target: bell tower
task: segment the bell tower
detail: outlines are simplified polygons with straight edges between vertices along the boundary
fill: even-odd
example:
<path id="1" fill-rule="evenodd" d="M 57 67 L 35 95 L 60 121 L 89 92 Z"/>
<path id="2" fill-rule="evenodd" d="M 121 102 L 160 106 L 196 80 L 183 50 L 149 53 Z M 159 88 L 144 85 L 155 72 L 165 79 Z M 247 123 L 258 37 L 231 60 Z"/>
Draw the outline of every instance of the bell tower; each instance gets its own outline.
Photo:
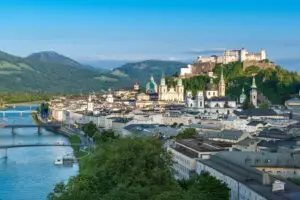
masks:
<path id="1" fill-rule="evenodd" d="M 182 83 L 182 79 L 180 77 L 177 82 L 176 91 L 178 96 L 178 100 L 179 102 L 183 102 L 184 100 L 184 87 Z"/>
<path id="2" fill-rule="evenodd" d="M 166 100 L 166 96 L 168 89 L 166 84 L 164 75 L 162 75 L 161 81 L 159 87 L 159 100 L 163 101 Z"/>
<path id="3" fill-rule="evenodd" d="M 223 66 L 221 70 L 221 75 L 218 90 L 219 88 L 219 95 L 220 97 L 224 97 L 225 95 L 226 86 L 223 73 Z"/>
<path id="4" fill-rule="evenodd" d="M 257 107 L 257 88 L 255 80 L 255 76 L 253 76 L 252 84 L 250 92 L 250 102 L 254 105 L 252 106 Z"/>

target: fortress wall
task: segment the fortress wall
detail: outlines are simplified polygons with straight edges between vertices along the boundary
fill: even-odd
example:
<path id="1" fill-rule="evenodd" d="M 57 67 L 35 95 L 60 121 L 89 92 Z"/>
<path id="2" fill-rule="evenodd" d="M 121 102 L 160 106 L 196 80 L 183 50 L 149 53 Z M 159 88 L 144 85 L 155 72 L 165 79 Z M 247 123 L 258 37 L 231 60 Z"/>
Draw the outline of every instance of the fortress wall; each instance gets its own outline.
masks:
<path id="1" fill-rule="evenodd" d="M 253 61 L 244 61 L 243 64 L 243 68 L 244 70 L 251 66 L 256 66 L 262 69 L 273 68 L 275 68 L 276 65 L 273 63 L 269 62 Z"/>

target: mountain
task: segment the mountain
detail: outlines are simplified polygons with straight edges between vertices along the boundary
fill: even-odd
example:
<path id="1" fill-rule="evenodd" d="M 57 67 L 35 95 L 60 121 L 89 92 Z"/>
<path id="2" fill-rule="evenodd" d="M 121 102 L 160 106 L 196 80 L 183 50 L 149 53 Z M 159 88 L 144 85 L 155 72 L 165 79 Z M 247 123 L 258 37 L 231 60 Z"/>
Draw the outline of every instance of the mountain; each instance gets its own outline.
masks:
<path id="1" fill-rule="evenodd" d="M 49 63 L 54 64 L 63 65 L 75 67 L 83 67 L 83 65 L 76 61 L 72 59 L 57 53 L 53 51 L 44 51 L 42 52 L 34 53 L 25 58 L 28 60 L 37 61 L 45 63 Z"/>
<path id="2" fill-rule="evenodd" d="M 115 89 L 132 85 L 134 81 L 138 81 L 143 85 L 144 85 L 152 73 L 158 82 L 162 74 L 169 76 L 179 71 L 179 68 L 185 65 L 184 63 L 171 61 L 166 61 L 150 60 L 139 62 L 124 64 L 123 66 L 115 68 L 114 70 L 104 71 L 100 69 L 96 69 L 90 66 L 82 64 L 72 59 L 52 51 L 47 51 L 34 53 L 24 58 L 16 56 L 0 51 L 0 91 L 27 92 L 43 92 L 76 93 L 92 91 L 92 90 L 97 91 L 105 90 L 111 87 L 115 88 Z"/>
<path id="3" fill-rule="evenodd" d="M 83 65 L 71 59 L 53 52 L 48 52 L 36 53 L 24 58 L 19 57 L 2 52 L 0 52 L 0 91 L 11 91 L 18 92 L 22 91 L 35 92 L 39 91 L 44 92 L 78 93 L 82 91 L 86 91 L 106 89 L 109 87 L 108 83 L 95 78 L 102 75 L 102 73 L 92 68 Z"/>
<path id="4" fill-rule="evenodd" d="M 83 63 L 87 65 L 91 66 L 97 69 L 99 69 L 103 71 L 108 71 L 119 67 L 127 63 L 129 61 L 123 60 L 82 60 L 81 63 Z"/>
<path id="5" fill-rule="evenodd" d="M 153 75 L 157 83 L 159 83 L 159 81 L 162 75 L 169 76 L 174 75 L 174 74 L 179 72 L 181 67 L 185 66 L 186 64 L 181 62 L 173 61 L 150 60 L 149 60 L 144 61 L 131 63 L 128 63 L 120 67 L 116 68 L 107 75 L 110 76 L 118 77 L 119 81 L 119 82 L 114 85 L 117 86 L 121 86 L 119 85 L 127 86 L 132 85 L 135 81 L 139 81 L 142 86 L 146 84 L 146 83 L 149 79 L 150 75 Z"/>

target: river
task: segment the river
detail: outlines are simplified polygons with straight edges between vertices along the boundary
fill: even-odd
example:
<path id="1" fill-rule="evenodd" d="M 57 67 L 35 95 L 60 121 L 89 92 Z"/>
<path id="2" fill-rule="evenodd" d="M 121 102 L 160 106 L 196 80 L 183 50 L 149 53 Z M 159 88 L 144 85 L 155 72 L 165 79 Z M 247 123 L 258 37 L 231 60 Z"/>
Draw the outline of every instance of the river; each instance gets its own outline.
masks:
<path id="1" fill-rule="evenodd" d="M 62 181 L 66 182 L 70 177 L 76 175 L 78 172 L 78 165 L 73 165 L 73 167 L 55 166 L 54 161 L 56 158 L 73 152 L 72 147 L 28 147 L 24 148 L 14 148 L 7 151 L 8 159 L 3 159 L 6 150 L 0 149 L 0 200 L 42 200 L 47 199 L 47 195 L 52 191 L 56 183 Z M 15 130 L 15 136 L 13 136 L 10 129 L 0 129 L 0 145 L 25 144 L 34 144 L 38 143 L 47 144 L 53 144 L 59 141 L 68 142 L 67 138 L 63 136 L 47 130 L 43 129 L 41 134 L 37 134 L 37 128 L 20 128 Z M 23 114 L 22 118 L 20 114 L 10 113 L 12 114 L 6 114 L 4 118 L 0 113 L 0 119 L 1 123 L 10 124 L 33 124 L 30 114 Z M 5 110 L 29 110 L 29 106 L 19 106 L 15 108 L 9 108 Z"/>

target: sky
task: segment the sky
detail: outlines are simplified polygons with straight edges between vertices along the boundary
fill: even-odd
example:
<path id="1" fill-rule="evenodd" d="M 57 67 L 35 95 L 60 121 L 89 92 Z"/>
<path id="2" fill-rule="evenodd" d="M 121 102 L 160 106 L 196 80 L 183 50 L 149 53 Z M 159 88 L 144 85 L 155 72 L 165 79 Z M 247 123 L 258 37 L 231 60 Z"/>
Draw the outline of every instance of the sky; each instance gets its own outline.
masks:
<path id="1" fill-rule="evenodd" d="M 262 48 L 266 49 L 269 58 L 280 63 L 289 63 L 285 67 L 295 69 L 300 68 L 300 1 L 296 0 L 279 1 L 275 0 L 253 0 L 249 1 L 223 0 L 99 0 L 0 0 L 0 49 L 9 53 L 21 56 L 26 56 L 31 53 L 35 52 L 52 50 L 81 61 L 90 60 L 142 60 L 146 59 L 179 60 L 185 61 L 193 59 L 200 55 L 218 54 L 225 49 L 234 49 L 245 48 L 252 52 L 260 51 Z"/>

